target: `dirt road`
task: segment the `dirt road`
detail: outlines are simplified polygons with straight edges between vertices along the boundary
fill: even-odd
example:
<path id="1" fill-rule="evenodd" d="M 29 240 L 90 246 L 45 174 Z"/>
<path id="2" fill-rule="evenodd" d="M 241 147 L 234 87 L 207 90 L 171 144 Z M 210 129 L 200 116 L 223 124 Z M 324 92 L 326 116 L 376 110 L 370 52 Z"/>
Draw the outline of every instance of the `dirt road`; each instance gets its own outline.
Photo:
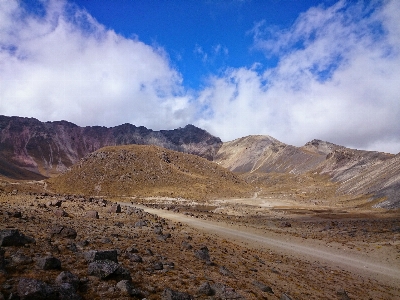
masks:
<path id="1" fill-rule="evenodd" d="M 313 263 L 317 263 L 331 267 L 346 270 L 352 272 L 355 276 L 359 276 L 371 278 L 388 285 L 397 287 L 400 280 L 400 271 L 399 264 L 389 264 L 384 262 L 384 258 L 379 259 L 366 254 L 339 247 L 326 244 L 322 241 L 309 239 L 305 239 L 262 231 L 258 231 L 254 229 L 241 226 L 231 225 L 220 222 L 215 222 L 191 217 L 165 210 L 154 209 L 143 206 L 120 202 L 121 205 L 133 206 L 141 208 L 150 213 L 159 215 L 161 217 L 186 224 L 193 228 L 207 232 L 209 234 L 214 234 L 223 239 L 228 239 L 234 242 L 248 247 L 261 248 L 268 250 L 277 252 Z"/>

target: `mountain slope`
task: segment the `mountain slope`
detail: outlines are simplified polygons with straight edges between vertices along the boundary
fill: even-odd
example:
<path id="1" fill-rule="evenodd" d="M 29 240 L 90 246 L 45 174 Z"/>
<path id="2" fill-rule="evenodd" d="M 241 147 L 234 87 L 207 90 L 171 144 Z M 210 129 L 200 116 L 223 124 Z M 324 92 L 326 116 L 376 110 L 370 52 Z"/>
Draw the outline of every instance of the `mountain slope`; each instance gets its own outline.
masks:
<path id="1" fill-rule="evenodd" d="M 249 136 L 223 144 L 215 159 L 217 163 L 232 171 L 242 173 L 251 173 L 270 174 L 274 173 L 302 175 L 310 172 L 315 174 L 328 175 L 331 181 L 339 183 L 338 194 L 369 195 L 374 199 L 381 198 L 386 200 L 376 206 L 390 208 L 400 207 L 400 154 L 395 155 L 373 151 L 368 151 L 353 149 L 318 140 L 314 140 L 301 147 L 288 145 L 268 136 Z M 258 178 L 247 174 L 245 178 Z M 279 178 L 287 178 L 280 175 Z"/>
<path id="2" fill-rule="evenodd" d="M 8 161 L 7 172 L 0 173 L 18 179 L 37 179 L 31 172 L 44 176 L 52 176 L 64 171 L 86 155 L 105 146 L 110 146 L 131 144 L 154 145 L 177 151 L 198 155 L 212 161 L 222 143 L 220 139 L 211 135 L 205 131 L 192 125 L 173 130 L 153 131 L 142 126 L 138 127 L 130 124 L 125 124 L 111 128 L 96 126 L 80 127 L 67 121 L 43 122 L 33 118 L 10 117 L 0 116 L 0 161 Z M 21 169 L 29 171 L 20 173 Z M 14 167 L 15 171 L 11 171 Z M 19 178 L 14 174 L 18 174 Z"/>
<path id="3" fill-rule="evenodd" d="M 218 197 L 233 197 L 250 195 L 253 188 L 234 174 L 212 162 L 198 156 L 178 152 L 154 146 L 129 145 L 127 146 L 104 147 L 86 156 L 73 166 L 70 171 L 48 180 L 49 187 L 54 191 L 60 193 L 76 193 L 88 195 L 127 196 L 160 196 L 181 197 L 195 199 L 206 199 Z"/>

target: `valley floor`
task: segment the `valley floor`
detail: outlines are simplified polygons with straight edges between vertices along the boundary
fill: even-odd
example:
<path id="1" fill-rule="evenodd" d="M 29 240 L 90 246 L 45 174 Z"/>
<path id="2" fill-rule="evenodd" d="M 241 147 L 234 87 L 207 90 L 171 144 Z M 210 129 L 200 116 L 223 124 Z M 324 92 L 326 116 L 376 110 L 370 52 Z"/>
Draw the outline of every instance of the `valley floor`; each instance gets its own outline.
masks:
<path id="1" fill-rule="evenodd" d="M 116 249 L 118 253 L 118 263 L 130 272 L 133 286 L 142 292 L 138 299 L 162 299 L 166 289 L 184 292 L 191 295 L 196 299 L 280 299 L 284 294 L 296 299 L 398 299 L 400 294 L 400 220 L 398 212 L 347 210 L 342 208 L 303 206 L 294 206 L 290 199 L 278 198 L 272 201 L 267 198 L 216 200 L 199 202 L 180 199 L 154 198 L 109 198 L 69 196 L 57 196 L 46 194 L 4 194 L 0 194 L 0 230 L 16 228 L 22 233 L 35 239 L 35 243 L 22 246 L 3 247 L 5 263 L 4 271 L 0 273 L 0 292 L 6 297 L 17 292 L 18 281 L 23 277 L 39 279 L 51 285 L 55 285 L 55 279 L 61 271 L 69 271 L 80 277 L 80 286 L 77 292 L 85 299 L 128 299 L 127 295 L 117 287 L 117 279 L 102 280 L 88 273 L 88 263 L 84 258 L 84 253 L 90 250 Z M 49 254 L 61 260 L 61 270 L 41 270 L 36 261 Z M 72 228 L 78 233 L 75 239 L 55 235 L 53 230 L 56 225 Z M 214 296 L 207 296 L 201 288 L 207 281 L 214 291 Z M 108 212 L 115 202 L 121 203 L 122 213 Z M 93 210 L 98 212 L 99 219 L 88 218 L 86 213 Z M 51 202 L 61 198 L 61 207 L 54 206 Z M 18 255 L 30 258 L 23 263 L 17 259 Z M 141 257 L 141 261 L 134 261 L 132 252 Z M 64 216 L 59 216 L 59 210 L 66 212 Z M 206 251 L 209 259 L 203 258 Z"/>

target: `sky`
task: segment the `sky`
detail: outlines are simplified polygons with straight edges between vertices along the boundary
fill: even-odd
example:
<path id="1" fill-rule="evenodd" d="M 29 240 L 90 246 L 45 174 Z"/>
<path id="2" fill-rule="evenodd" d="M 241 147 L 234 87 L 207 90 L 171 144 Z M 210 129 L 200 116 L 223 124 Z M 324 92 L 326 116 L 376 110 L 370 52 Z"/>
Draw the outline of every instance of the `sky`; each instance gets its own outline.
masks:
<path id="1" fill-rule="evenodd" d="M 191 123 L 226 141 L 249 135 L 269 135 L 285 143 L 300 146 L 315 138 L 352 148 L 381 151 L 397 154 L 400 150 L 400 21 L 400 1 L 392 0 L 347 1 L 252 0 L 118 0 L 111 1 L 71 0 L 26 0 L 16 1 L 0 0 L 0 115 L 33 117 L 43 121 L 67 120 L 81 126 L 113 126 L 128 123 L 156 130 L 179 128 Z"/>

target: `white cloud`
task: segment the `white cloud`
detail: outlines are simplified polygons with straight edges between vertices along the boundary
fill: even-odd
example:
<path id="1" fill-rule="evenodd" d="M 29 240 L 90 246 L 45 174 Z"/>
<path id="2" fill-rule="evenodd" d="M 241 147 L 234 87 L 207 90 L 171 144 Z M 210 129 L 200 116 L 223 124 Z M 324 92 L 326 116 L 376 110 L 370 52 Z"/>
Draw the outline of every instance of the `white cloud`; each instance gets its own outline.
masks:
<path id="1" fill-rule="evenodd" d="M 62 1 L 45 1 L 46 9 L 45 17 L 29 14 L 15 1 L 0 1 L 0 114 L 35 117 L 41 120 L 56 120 L 65 119 L 81 125 L 116 125 L 126 122 L 147 126 L 154 129 L 163 129 L 174 128 L 189 123 L 193 113 L 189 103 L 189 99 L 182 88 L 180 74 L 170 66 L 168 58 L 166 54 L 137 40 L 127 39 L 105 28 L 84 11 L 69 3 Z"/>
<path id="2" fill-rule="evenodd" d="M 386 1 L 381 7 L 374 2 L 369 6 L 361 2 L 354 4 L 341 1 L 330 7 L 315 7 L 300 15 L 292 28 L 272 33 L 270 28 L 264 29 L 265 23 L 260 23 L 254 28 L 255 47 L 265 52 L 267 56 L 279 56 L 278 67 L 261 72 L 256 68 L 244 68 L 227 70 L 224 76 L 211 78 L 207 89 L 202 92 L 200 100 L 208 106 L 207 114 L 199 121 L 200 125 L 227 140 L 250 134 L 269 134 L 287 143 L 301 145 L 312 139 L 317 138 L 352 147 L 393 152 L 400 152 L 400 136 L 400 84 L 400 27 L 398 19 L 400 12 L 400 1 Z M 380 149 L 373 149 L 379 145 Z"/>

